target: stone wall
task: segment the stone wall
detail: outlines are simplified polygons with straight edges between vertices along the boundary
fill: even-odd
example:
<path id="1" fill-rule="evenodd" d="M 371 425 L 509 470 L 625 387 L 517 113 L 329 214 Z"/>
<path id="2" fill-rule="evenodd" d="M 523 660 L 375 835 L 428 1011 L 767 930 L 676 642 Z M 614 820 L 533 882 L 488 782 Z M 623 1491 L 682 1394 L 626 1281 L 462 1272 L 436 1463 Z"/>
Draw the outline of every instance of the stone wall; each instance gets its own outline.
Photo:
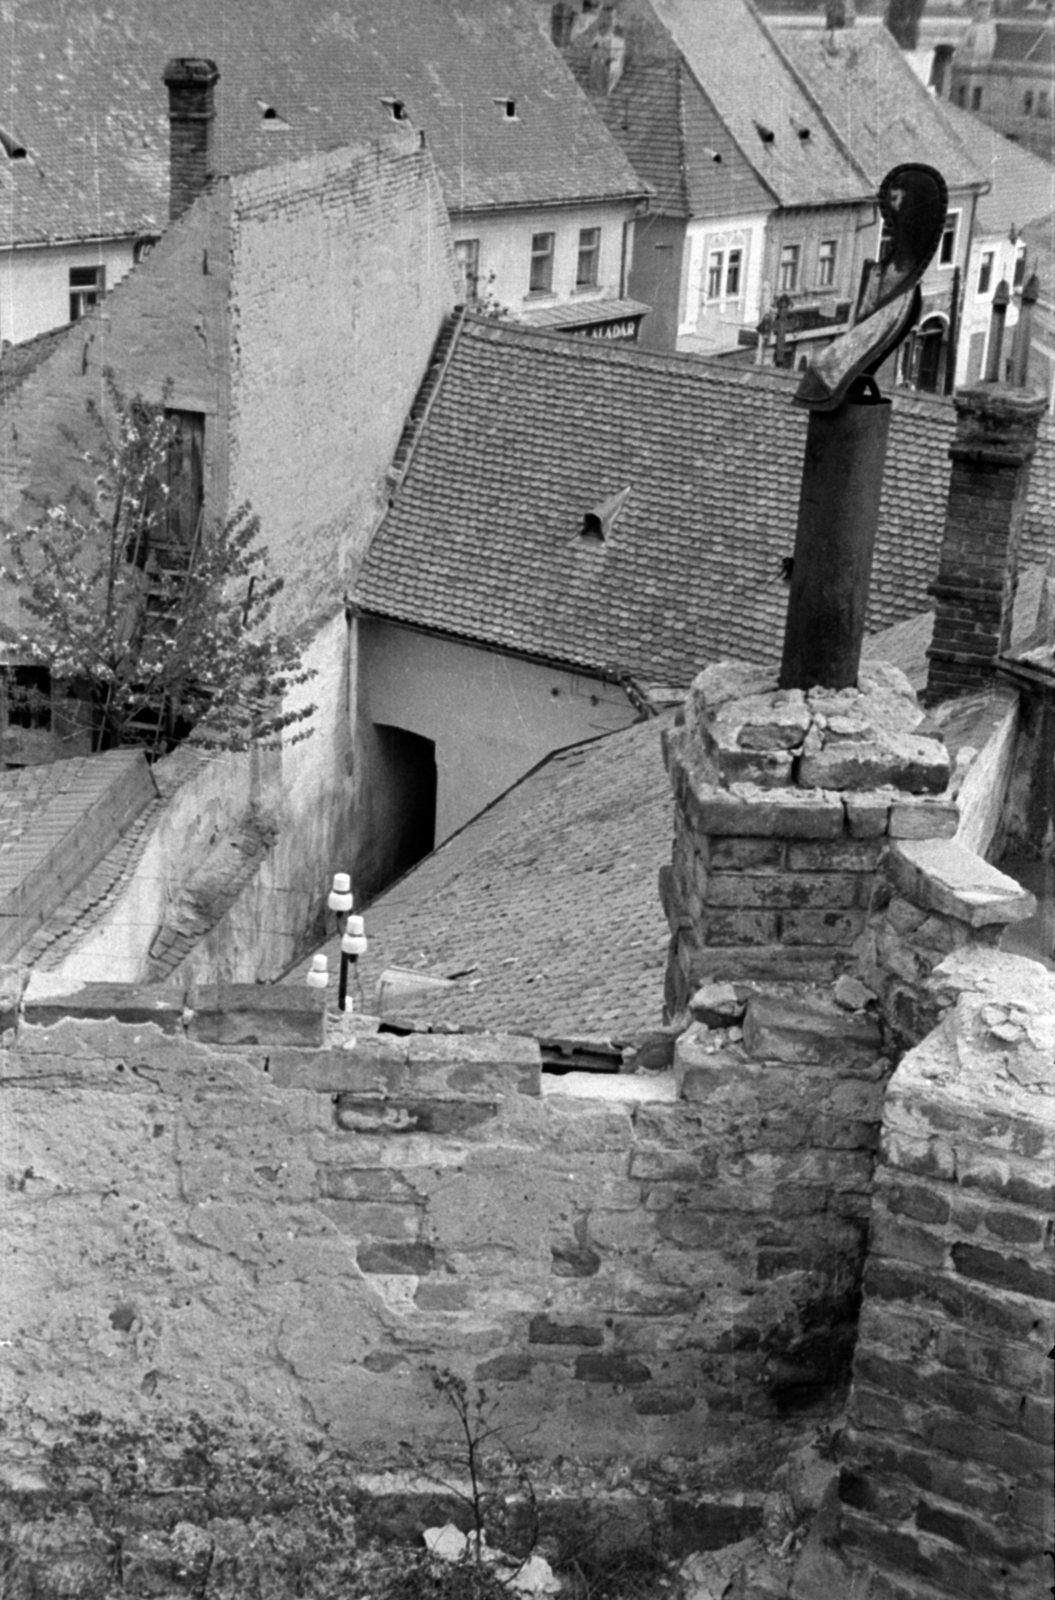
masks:
<path id="1" fill-rule="evenodd" d="M 946 1010 L 940 1026 L 901 1061 L 888 1087 L 873 1206 L 872 1233 L 840 1485 L 840 1544 L 846 1557 L 871 1577 L 870 1595 L 908 1600 L 941 1596 L 957 1600 L 1035 1600 L 1049 1590 L 1055 1517 L 1052 1484 L 1055 1471 L 1052 1346 L 1055 1339 L 1055 1253 L 1052 1212 L 1055 1201 L 1055 976 L 1034 963 L 980 949 L 945 961 L 930 979 L 935 1003 Z"/>

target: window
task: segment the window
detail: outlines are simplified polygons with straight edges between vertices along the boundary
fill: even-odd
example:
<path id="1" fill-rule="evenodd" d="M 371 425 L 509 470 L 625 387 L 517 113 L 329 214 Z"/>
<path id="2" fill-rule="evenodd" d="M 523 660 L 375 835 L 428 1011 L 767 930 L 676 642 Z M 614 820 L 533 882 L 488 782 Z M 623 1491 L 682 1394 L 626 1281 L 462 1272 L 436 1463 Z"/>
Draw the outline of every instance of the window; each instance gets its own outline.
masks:
<path id="1" fill-rule="evenodd" d="M 715 251 L 709 254 L 708 261 L 707 284 L 707 300 L 719 299 L 721 293 L 723 266 L 723 252 Z"/>
<path id="2" fill-rule="evenodd" d="M 966 108 L 967 100 L 967 90 L 966 86 L 961 84 L 958 88 L 957 93 L 957 102 L 961 108 Z"/>
<path id="3" fill-rule="evenodd" d="M 956 238 L 959 213 L 951 213 L 946 220 L 938 249 L 938 263 L 943 266 L 948 266 L 954 264 L 956 249 Z"/>
<path id="4" fill-rule="evenodd" d="M 96 266 L 72 267 L 69 271 L 69 297 L 70 321 L 75 322 L 81 319 L 89 309 L 99 303 L 105 291 L 105 268 L 101 265 Z"/>
<path id="5" fill-rule="evenodd" d="M 463 297 L 467 303 L 475 302 L 478 297 L 479 271 L 479 239 L 457 239 L 454 244 L 454 252 L 461 279 Z"/>
<path id="6" fill-rule="evenodd" d="M 594 287 L 598 284 L 601 231 L 599 227 L 580 229 L 579 236 L 576 281 L 576 288 Z"/>
<path id="7" fill-rule="evenodd" d="M 728 298 L 737 298 L 740 293 L 742 271 L 743 251 L 739 249 L 734 249 L 729 251 L 727 262 L 725 291 Z"/>
<path id="8" fill-rule="evenodd" d="M 529 284 L 529 293 L 552 293 L 553 266 L 555 235 L 549 232 L 532 235 Z"/>
<path id="9" fill-rule="evenodd" d="M 986 295 L 990 290 L 994 257 L 994 252 L 987 251 L 982 254 L 979 271 L 977 287 L 977 294 Z"/>
<path id="10" fill-rule="evenodd" d="M 52 721 L 52 683 L 49 668 L 35 665 L 15 665 L 0 674 L 6 680 L 7 718 L 9 725 L 26 729 L 50 729 Z"/>
<path id="11" fill-rule="evenodd" d="M 1025 115 L 1032 115 L 1034 104 L 1034 96 L 1032 90 L 1026 90 L 1023 97 L 1022 110 Z"/>
<path id="12" fill-rule="evenodd" d="M 1038 91 L 1036 111 L 1037 116 L 1041 118 L 1049 118 L 1051 113 L 1049 90 L 1043 89 Z"/>
<path id="13" fill-rule="evenodd" d="M 1016 254 L 1013 271 L 1012 289 L 1016 290 L 1021 289 L 1025 280 L 1026 258 L 1026 248 L 1020 246 Z"/>
<path id="14" fill-rule="evenodd" d="M 818 251 L 817 282 L 820 287 L 831 287 L 835 281 L 836 240 L 825 240 L 820 243 Z"/>
<path id="15" fill-rule="evenodd" d="M 982 104 L 982 86 L 974 86 L 971 91 L 971 109 L 976 111 L 980 109 Z"/>
<path id="16" fill-rule="evenodd" d="M 780 255 L 778 280 L 780 292 L 790 292 L 796 289 L 798 280 L 800 249 L 799 244 L 789 244 L 782 247 Z"/>

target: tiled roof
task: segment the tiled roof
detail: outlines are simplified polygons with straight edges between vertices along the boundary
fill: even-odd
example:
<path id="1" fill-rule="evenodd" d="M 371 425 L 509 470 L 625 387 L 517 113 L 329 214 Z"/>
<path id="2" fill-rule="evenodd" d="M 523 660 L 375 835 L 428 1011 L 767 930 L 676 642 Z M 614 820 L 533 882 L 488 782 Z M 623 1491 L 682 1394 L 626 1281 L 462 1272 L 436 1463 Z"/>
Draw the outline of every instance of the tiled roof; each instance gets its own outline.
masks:
<path id="1" fill-rule="evenodd" d="M 377 137 L 393 125 L 388 101 L 402 101 L 411 124 L 425 130 L 451 210 L 561 202 L 642 194 L 643 185 L 534 21 L 512 0 L 348 0 L 341 6 L 320 0 L 223 0 L 124 0 L 88 10 L 70 0 L 38 0 L 0 13 L 5 66 L 0 83 L 0 126 L 15 133 L 30 151 L 27 160 L 11 160 L 0 150 L 0 239 L 22 243 L 158 232 L 167 220 L 168 119 L 162 70 L 172 55 L 206 56 L 218 63 L 216 146 L 218 172 L 232 173 Z M 515 118 L 504 116 L 505 100 L 515 101 Z"/>
<path id="2" fill-rule="evenodd" d="M 872 196 L 875 186 L 837 139 L 753 8 L 744 0 L 653 0 L 655 11 L 670 32 L 720 119 L 763 182 L 782 206 L 809 206 L 856 201 Z"/>
<path id="3" fill-rule="evenodd" d="M 945 100 L 934 102 L 935 109 L 950 125 L 959 140 L 969 151 L 977 167 L 990 182 L 990 192 L 979 197 L 977 212 L 977 230 L 980 235 L 1004 235 L 1014 226 L 1019 232 L 1024 225 L 1050 212 L 1055 206 L 1055 167 L 988 126 L 977 117 Z"/>
<path id="4" fill-rule="evenodd" d="M 770 209 L 773 198 L 736 145 L 714 107 L 697 82 L 666 28 L 659 22 L 648 0 L 622 0 L 616 11 L 625 42 L 621 76 L 611 93 L 590 91 L 590 59 L 598 39 L 599 23 L 582 31 L 565 54 L 570 66 L 639 174 L 649 182 L 655 191 L 650 209 L 665 216 L 727 216 Z"/>
<path id="5" fill-rule="evenodd" d="M 0 405 L 16 391 L 29 375 L 48 358 L 59 342 L 69 335 L 71 324 L 58 329 L 49 331 L 16 345 L 10 345 L 0 349 Z"/>
<path id="6" fill-rule="evenodd" d="M 996 23 L 993 57 L 994 62 L 1010 62 L 1027 64 L 1039 70 L 1055 68 L 1055 32 L 1048 21 L 1016 19 Z"/>
<path id="7" fill-rule="evenodd" d="M 510 1031 L 538 1036 L 588 1036 L 619 1040 L 661 1022 L 665 957 L 669 936 L 657 889 L 658 870 L 670 857 L 673 809 L 660 749 L 660 731 L 670 714 L 554 755 L 370 905 L 365 913 L 369 950 L 358 964 L 368 1010 L 383 968 L 413 968 L 440 975 L 473 969 L 450 990 L 433 990 L 424 1000 L 400 1002 L 398 1012 L 442 1025 Z M 332 980 L 339 963 L 336 941 L 327 946 Z M 290 975 L 290 982 L 303 982 L 306 961 Z"/>
<path id="8" fill-rule="evenodd" d="M 787 598 L 779 564 L 793 550 L 807 415 L 791 402 L 796 376 L 541 332 L 467 317 L 417 433 L 402 482 L 364 560 L 355 595 L 363 609 L 415 625 L 603 673 L 686 685 L 703 664 L 730 654 L 769 663 L 779 659 Z M 878 629 L 928 607 L 927 587 L 937 570 L 955 416 L 948 400 L 896 396 L 872 582 L 868 626 Z M 1050 422 L 1045 422 L 1032 473 L 1021 560 L 1042 561 L 1051 541 L 1055 454 Z M 578 537 L 585 512 L 629 485 L 630 492 L 604 544 Z"/>
<path id="9" fill-rule="evenodd" d="M 965 148 L 885 27 L 853 28 L 832 33 L 821 28 L 775 27 L 774 37 L 821 107 L 827 119 L 877 189 L 887 170 L 902 162 L 924 160 L 938 169 L 952 190 L 979 185 L 985 180 L 973 152 Z"/>

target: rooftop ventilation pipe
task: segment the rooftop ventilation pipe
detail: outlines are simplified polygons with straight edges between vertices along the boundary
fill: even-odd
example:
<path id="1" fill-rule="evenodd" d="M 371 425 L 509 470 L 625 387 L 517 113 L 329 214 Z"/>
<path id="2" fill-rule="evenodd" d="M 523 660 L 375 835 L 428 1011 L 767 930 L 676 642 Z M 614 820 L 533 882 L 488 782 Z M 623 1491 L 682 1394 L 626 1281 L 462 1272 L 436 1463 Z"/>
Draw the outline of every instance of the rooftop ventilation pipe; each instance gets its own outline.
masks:
<path id="1" fill-rule="evenodd" d="M 213 149 L 214 89 L 220 75 L 215 63 L 207 58 L 172 58 L 167 64 L 163 76 L 169 95 L 170 145 L 170 187 L 169 218 L 172 222 L 182 215 L 205 188 L 212 175 Z"/>

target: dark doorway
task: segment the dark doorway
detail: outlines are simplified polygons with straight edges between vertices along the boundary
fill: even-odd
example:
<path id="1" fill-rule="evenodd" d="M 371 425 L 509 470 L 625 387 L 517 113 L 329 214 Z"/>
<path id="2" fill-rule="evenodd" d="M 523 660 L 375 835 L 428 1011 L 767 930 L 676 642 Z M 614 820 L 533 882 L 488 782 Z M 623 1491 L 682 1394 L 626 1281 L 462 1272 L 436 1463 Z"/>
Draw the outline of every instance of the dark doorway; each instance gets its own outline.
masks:
<path id="1" fill-rule="evenodd" d="M 432 850 L 435 843 L 437 776 L 434 741 L 393 726 L 374 724 L 377 741 L 379 793 L 384 796 L 382 854 L 383 860 L 383 883 L 391 882 Z"/>
<path id="2" fill-rule="evenodd" d="M 918 336 L 919 351 L 916 388 L 925 392 L 937 392 L 942 374 L 942 361 L 944 342 L 944 326 L 932 320 L 922 327 Z"/>

